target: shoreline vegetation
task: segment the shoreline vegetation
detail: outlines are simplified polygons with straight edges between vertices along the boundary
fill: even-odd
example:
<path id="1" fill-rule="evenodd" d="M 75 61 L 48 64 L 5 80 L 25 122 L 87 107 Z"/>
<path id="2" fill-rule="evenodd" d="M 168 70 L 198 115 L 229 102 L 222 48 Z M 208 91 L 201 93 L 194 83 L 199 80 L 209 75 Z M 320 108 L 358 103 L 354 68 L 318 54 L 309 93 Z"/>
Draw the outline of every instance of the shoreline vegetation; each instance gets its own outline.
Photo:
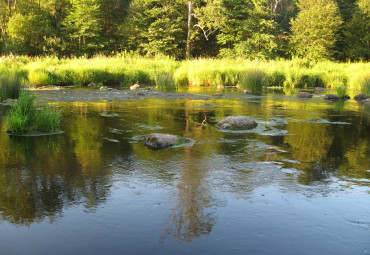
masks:
<path id="1" fill-rule="evenodd" d="M 329 89 L 334 89 L 345 86 L 347 90 L 355 90 L 370 93 L 370 64 L 365 62 L 347 63 L 340 63 L 328 61 L 317 62 L 301 59 L 265 61 L 238 59 L 209 59 L 203 58 L 185 61 L 178 61 L 172 58 L 163 56 L 150 58 L 125 54 L 119 55 L 111 57 L 100 55 L 90 58 L 78 57 L 72 58 L 43 57 L 5 56 L 0 58 L 0 94 L 5 93 L 3 88 L 7 87 L 10 92 L 8 79 L 14 80 L 13 84 L 29 85 L 42 86 L 52 85 L 85 87 L 90 85 L 101 86 L 111 86 L 128 87 L 136 83 L 145 86 L 156 86 L 160 88 L 176 88 L 176 86 L 236 86 L 255 92 L 265 87 L 275 87 L 299 89 L 318 87 Z"/>

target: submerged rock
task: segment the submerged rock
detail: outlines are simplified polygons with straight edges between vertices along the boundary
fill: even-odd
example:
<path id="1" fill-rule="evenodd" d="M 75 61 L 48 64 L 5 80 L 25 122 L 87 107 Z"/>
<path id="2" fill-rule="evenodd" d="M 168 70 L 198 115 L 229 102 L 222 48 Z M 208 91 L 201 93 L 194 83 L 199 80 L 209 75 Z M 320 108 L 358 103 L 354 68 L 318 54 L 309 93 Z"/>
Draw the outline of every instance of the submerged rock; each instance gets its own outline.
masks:
<path id="1" fill-rule="evenodd" d="M 321 93 L 325 91 L 325 89 L 321 87 L 314 87 L 314 92 L 317 93 Z"/>
<path id="2" fill-rule="evenodd" d="M 5 100 L 4 99 L 3 104 L 10 105 L 18 103 L 20 101 L 17 99 L 11 99 L 9 98 Z"/>
<path id="3" fill-rule="evenodd" d="M 338 95 L 332 94 L 326 94 L 324 97 L 325 100 L 339 100 L 340 99 Z"/>
<path id="4" fill-rule="evenodd" d="M 298 98 L 312 98 L 313 95 L 308 92 L 299 92 L 298 94 Z"/>
<path id="5" fill-rule="evenodd" d="M 353 98 L 357 101 L 360 101 L 365 100 L 369 97 L 367 96 L 363 93 L 361 93 L 357 95 Z"/>
<path id="6" fill-rule="evenodd" d="M 166 134 L 154 133 L 152 133 L 145 136 L 144 141 L 144 145 L 152 149 L 164 149 L 170 147 L 174 145 L 179 141 L 179 137 L 174 135 Z"/>
<path id="7" fill-rule="evenodd" d="M 216 124 L 216 127 L 221 129 L 240 130 L 247 130 L 255 128 L 258 124 L 252 119 L 246 116 L 229 116 L 224 118 Z"/>

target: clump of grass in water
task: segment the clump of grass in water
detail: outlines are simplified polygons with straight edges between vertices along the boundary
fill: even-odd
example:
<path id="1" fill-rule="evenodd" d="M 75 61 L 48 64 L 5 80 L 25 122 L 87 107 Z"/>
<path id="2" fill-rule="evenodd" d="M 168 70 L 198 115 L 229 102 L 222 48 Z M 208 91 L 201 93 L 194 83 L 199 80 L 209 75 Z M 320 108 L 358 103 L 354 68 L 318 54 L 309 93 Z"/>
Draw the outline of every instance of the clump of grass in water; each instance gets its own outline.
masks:
<path id="1" fill-rule="evenodd" d="M 347 91 L 347 90 L 344 84 L 342 83 L 340 83 L 336 85 L 336 91 L 338 96 L 342 99 L 344 99 L 346 95 Z"/>
<path id="2" fill-rule="evenodd" d="M 61 116 L 60 112 L 53 110 L 45 108 L 44 109 L 36 110 L 34 103 L 36 98 L 25 91 L 21 91 L 19 98 L 19 100 L 16 104 L 12 105 L 6 117 L 6 120 L 8 124 L 8 133 L 13 134 L 19 135 L 24 134 L 28 132 L 33 129 L 38 131 L 53 132 L 59 128 Z"/>
<path id="3" fill-rule="evenodd" d="M 48 108 L 44 108 L 37 112 L 35 120 L 35 129 L 39 131 L 50 132 L 56 132 L 60 125 L 61 114 L 60 111 L 57 111 L 53 109 Z"/>
<path id="4" fill-rule="evenodd" d="M 9 99 L 14 99 L 18 98 L 20 91 L 20 89 L 21 77 L 15 74 L 11 74 L 5 75 L 7 74 L 2 74 L 0 77 L 0 102 L 6 99 L 11 98 Z"/>
<path id="5" fill-rule="evenodd" d="M 156 74 L 155 79 L 156 87 L 162 90 L 176 90 L 177 87 L 176 86 L 174 78 L 172 72 L 160 72 Z"/>
<path id="6" fill-rule="evenodd" d="M 263 71 L 256 69 L 251 69 L 244 72 L 241 72 L 239 76 L 239 82 L 243 89 L 246 89 L 253 93 L 261 92 L 264 84 L 265 78 L 265 74 Z"/>

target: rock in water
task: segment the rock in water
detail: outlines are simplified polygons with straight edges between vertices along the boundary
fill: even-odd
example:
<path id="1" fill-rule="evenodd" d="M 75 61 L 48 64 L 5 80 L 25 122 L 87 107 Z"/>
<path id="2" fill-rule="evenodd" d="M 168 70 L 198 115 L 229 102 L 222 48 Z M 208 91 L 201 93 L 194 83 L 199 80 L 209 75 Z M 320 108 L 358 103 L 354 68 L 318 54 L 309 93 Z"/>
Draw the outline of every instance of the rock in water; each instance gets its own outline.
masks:
<path id="1" fill-rule="evenodd" d="M 357 95 L 353 98 L 357 101 L 367 100 L 365 99 L 369 98 L 363 93 Z"/>
<path id="2" fill-rule="evenodd" d="M 252 119 L 246 116 L 229 116 L 224 118 L 216 124 L 216 127 L 221 129 L 240 130 L 246 130 L 255 128 L 258 124 Z"/>
<path id="3" fill-rule="evenodd" d="M 314 87 L 314 92 L 317 93 L 321 93 L 325 91 L 325 89 L 321 87 Z"/>
<path id="4" fill-rule="evenodd" d="M 312 98 L 312 94 L 311 94 L 308 92 L 299 92 L 298 94 L 298 98 Z"/>
<path id="5" fill-rule="evenodd" d="M 334 94 L 328 94 L 324 96 L 324 99 L 327 100 L 339 100 L 340 99 L 339 96 L 338 96 Z"/>
<path id="6" fill-rule="evenodd" d="M 130 85 L 130 90 L 135 90 L 139 88 L 141 86 L 139 84 L 135 84 L 131 86 Z"/>
<path id="7" fill-rule="evenodd" d="M 167 148 L 172 146 L 177 143 L 179 139 L 177 136 L 168 134 L 152 133 L 151 133 L 144 138 L 144 145 L 152 149 L 162 149 Z"/>

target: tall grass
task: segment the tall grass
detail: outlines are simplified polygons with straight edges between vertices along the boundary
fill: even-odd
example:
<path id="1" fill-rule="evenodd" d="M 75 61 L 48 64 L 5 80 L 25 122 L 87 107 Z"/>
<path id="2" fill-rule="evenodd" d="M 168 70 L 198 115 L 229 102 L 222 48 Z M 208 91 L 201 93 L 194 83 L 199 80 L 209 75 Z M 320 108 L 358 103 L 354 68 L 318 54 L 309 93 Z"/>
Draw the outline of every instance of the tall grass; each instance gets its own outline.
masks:
<path id="1" fill-rule="evenodd" d="M 339 83 L 336 85 L 336 89 L 337 95 L 340 97 L 338 98 L 344 99 L 346 95 L 347 91 L 347 90 L 344 84 L 343 83 Z"/>
<path id="2" fill-rule="evenodd" d="M 243 89 L 247 89 L 249 91 L 253 93 L 257 93 L 261 92 L 264 85 L 265 79 L 265 74 L 263 71 L 256 69 L 251 69 L 244 72 L 241 72 L 240 75 L 239 82 Z"/>
<path id="3" fill-rule="evenodd" d="M 176 90 L 177 87 L 172 72 L 160 72 L 155 75 L 155 81 L 156 87 L 160 89 L 161 90 L 172 90 L 170 91 Z"/>
<path id="4" fill-rule="evenodd" d="M 35 97 L 31 95 L 25 91 L 21 91 L 18 103 L 11 106 L 11 108 L 6 117 L 6 120 L 8 124 L 8 132 L 14 134 L 23 134 L 30 130 L 34 122 L 35 114 L 35 110 L 34 103 Z"/>
<path id="5" fill-rule="evenodd" d="M 39 131 L 51 132 L 55 131 L 59 128 L 61 116 L 60 112 L 55 110 L 44 108 L 37 110 L 35 106 L 35 97 L 26 91 L 21 91 L 20 93 L 19 100 L 16 104 L 12 105 L 6 117 L 6 120 L 8 124 L 8 131 L 9 133 L 18 135 L 26 133 L 33 129 Z"/>
<path id="6" fill-rule="evenodd" d="M 10 73 L 6 74 L 1 74 L 0 77 L 0 102 L 6 99 L 11 98 L 9 99 L 14 99 L 18 98 L 20 91 L 21 77 L 14 73 Z"/>
<path id="7" fill-rule="evenodd" d="M 343 83 L 349 90 L 366 90 L 370 74 L 370 63 L 339 63 L 324 61 L 316 63 L 305 60 L 296 59 L 292 60 L 260 61 L 253 61 L 242 59 L 196 59 L 189 61 L 177 61 L 168 57 L 157 57 L 149 58 L 127 55 L 113 57 L 97 56 L 93 58 L 71 58 L 59 59 L 55 57 L 40 57 L 36 58 L 22 57 L 6 57 L 0 58 L 0 74 L 12 67 L 23 71 L 17 75 L 25 78 L 25 84 L 44 85 L 67 85 L 84 86 L 92 82 L 97 84 L 114 85 L 128 87 L 136 83 L 143 85 L 156 85 L 162 88 L 169 80 L 168 84 L 198 86 L 234 86 L 246 80 L 248 70 L 259 70 L 264 73 L 263 86 L 267 86 L 291 88 L 299 88 L 322 87 L 334 89 L 338 82 Z"/>

